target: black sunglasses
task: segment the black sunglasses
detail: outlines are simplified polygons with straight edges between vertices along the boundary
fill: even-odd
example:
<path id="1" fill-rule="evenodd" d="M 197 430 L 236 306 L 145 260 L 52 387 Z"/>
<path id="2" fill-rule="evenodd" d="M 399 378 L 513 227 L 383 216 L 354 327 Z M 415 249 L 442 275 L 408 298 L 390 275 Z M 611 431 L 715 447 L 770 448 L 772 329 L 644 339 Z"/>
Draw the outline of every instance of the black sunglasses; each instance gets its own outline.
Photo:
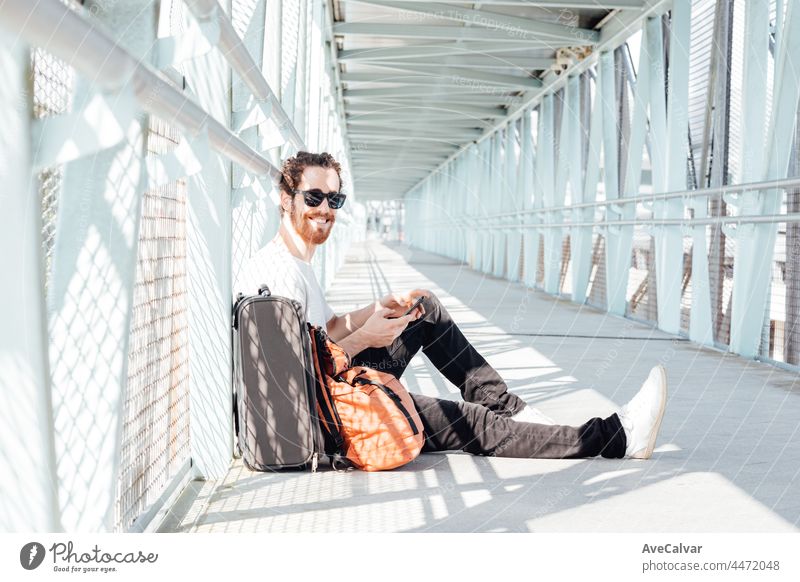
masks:
<path id="1" fill-rule="evenodd" d="M 320 205 L 325 198 L 327 198 L 329 207 L 334 210 L 342 207 L 346 199 L 346 195 L 340 192 L 333 192 L 325 193 L 315 189 L 313 190 L 291 190 L 295 194 L 303 194 L 305 203 L 308 207 L 316 207 Z"/>

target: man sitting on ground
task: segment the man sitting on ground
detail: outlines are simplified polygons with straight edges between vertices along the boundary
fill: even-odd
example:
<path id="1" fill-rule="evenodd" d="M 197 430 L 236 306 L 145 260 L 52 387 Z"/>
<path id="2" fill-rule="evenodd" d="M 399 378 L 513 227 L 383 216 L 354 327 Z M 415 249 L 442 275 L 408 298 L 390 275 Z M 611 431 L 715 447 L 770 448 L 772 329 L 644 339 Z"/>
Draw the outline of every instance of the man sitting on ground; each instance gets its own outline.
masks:
<path id="1" fill-rule="evenodd" d="M 557 424 L 507 389 L 507 384 L 466 339 L 436 295 L 422 288 L 403 294 L 389 294 L 374 303 L 337 317 L 327 302 L 310 263 L 316 248 L 328 240 L 345 197 L 340 191 L 340 166 L 329 153 L 315 154 L 301 151 L 283 163 L 280 186 L 281 222 L 277 236 L 252 257 L 243 268 L 237 290 L 254 295 L 261 283 L 267 283 L 274 294 L 296 299 L 304 305 L 308 322 L 326 329 L 329 336 L 351 355 L 352 364 L 379 369 L 400 378 L 412 358 L 421 349 L 435 367 L 462 392 L 463 403 L 411 393 L 423 423 L 425 440 L 422 452 L 461 450 L 478 455 L 530 458 L 575 458 L 601 456 L 609 458 L 651 458 L 666 404 L 666 374 L 662 365 L 653 368 L 638 393 L 617 412 L 606 418 L 594 417 L 577 427 Z M 408 315 L 403 315 L 417 297 L 425 295 L 424 303 Z"/>

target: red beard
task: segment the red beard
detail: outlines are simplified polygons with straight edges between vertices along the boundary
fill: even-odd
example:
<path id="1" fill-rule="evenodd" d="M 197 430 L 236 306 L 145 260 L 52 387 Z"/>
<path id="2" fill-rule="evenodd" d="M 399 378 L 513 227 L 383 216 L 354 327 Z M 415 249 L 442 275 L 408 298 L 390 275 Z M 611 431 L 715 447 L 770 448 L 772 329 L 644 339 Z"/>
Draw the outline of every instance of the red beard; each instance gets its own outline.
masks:
<path id="1" fill-rule="evenodd" d="M 291 212 L 292 223 L 296 231 L 304 242 L 318 245 L 324 243 L 331 233 L 335 220 L 335 216 L 332 211 L 327 211 L 316 208 L 309 208 L 303 216 L 300 211 L 298 206 L 293 201 Z M 326 224 L 317 226 L 308 219 L 318 218 L 326 218 L 330 221 Z"/>

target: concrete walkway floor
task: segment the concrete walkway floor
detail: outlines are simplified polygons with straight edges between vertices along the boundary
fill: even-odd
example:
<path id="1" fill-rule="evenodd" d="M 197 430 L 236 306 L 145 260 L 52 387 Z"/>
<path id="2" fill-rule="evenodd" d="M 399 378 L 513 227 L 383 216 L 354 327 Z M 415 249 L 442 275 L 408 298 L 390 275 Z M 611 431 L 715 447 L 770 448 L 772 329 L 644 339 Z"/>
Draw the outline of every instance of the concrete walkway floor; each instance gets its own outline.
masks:
<path id="1" fill-rule="evenodd" d="M 353 246 L 328 295 L 332 307 L 340 315 L 392 291 L 403 292 L 419 286 L 437 293 L 471 342 L 507 381 L 510 389 L 562 424 L 579 425 L 590 417 L 610 415 L 636 392 L 651 367 L 660 362 L 668 368 L 669 398 L 656 452 L 650 461 L 605 459 L 553 460 L 477 457 L 461 452 L 422 455 L 412 463 L 393 472 L 337 474 L 324 465 L 319 473 L 254 474 L 235 461 L 224 483 L 192 482 L 161 531 L 202 532 L 596 532 L 797 532 L 800 527 L 800 377 L 788 371 L 698 346 L 633 322 L 480 273 L 454 261 L 394 243 L 366 242 Z M 460 393 L 419 353 L 401 379 L 411 391 L 458 400 Z"/>

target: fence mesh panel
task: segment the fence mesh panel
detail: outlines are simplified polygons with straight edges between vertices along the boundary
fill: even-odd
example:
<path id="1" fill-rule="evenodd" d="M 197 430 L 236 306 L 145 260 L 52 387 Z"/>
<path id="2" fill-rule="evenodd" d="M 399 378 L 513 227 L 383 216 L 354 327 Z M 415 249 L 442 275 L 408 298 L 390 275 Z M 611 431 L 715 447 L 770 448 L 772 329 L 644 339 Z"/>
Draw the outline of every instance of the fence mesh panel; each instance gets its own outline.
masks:
<path id="1" fill-rule="evenodd" d="M 562 252 L 559 279 L 559 291 L 561 294 L 568 295 L 573 292 L 572 282 L 571 241 L 571 237 L 568 235 L 564 237 L 562 244 Z"/>
<path id="2" fill-rule="evenodd" d="M 544 282 L 544 235 L 539 235 L 538 255 L 536 265 L 536 271 L 535 282 L 537 287 L 542 287 Z"/>
<path id="3" fill-rule="evenodd" d="M 627 304 L 627 315 L 642 320 L 653 321 L 657 319 L 657 302 L 655 272 L 655 258 L 654 241 L 646 226 L 634 226 L 631 261 L 626 294 Z"/>
<path id="4" fill-rule="evenodd" d="M 785 259 L 782 268 L 782 274 L 784 286 L 784 311 L 785 317 L 782 323 L 783 329 L 782 337 L 783 362 L 794 365 L 800 365 L 800 312 L 800 223 L 791 223 L 786 226 L 785 245 Z M 800 190 L 796 189 L 789 192 L 789 203 L 790 211 L 800 211 Z M 779 346 L 780 341 L 776 340 Z"/>
<path id="5" fill-rule="evenodd" d="M 123 432 L 117 500 L 116 531 L 129 531 L 137 519 L 160 495 L 189 457 L 189 404 L 186 299 L 186 181 L 178 181 L 144 193 L 138 248 L 138 259 L 131 327 L 127 390 L 123 418 Z M 178 131 L 151 116 L 148 134 L 148 155 L 164 154 L 179 144 Z"/>
<path id="6" fill-rule="evenodd" d="M 607 304 L 606 283 L 605 244 L 605 238 L 596 232 L 593 233 L 592 256 L 592 263 L 587 294 L 587 303 L 601 309 L 605 309 Z"/>
<path id="7" fill-rule="evenodd" d="M 36 48 L 31 51 L 32 101 L 33 118 L 40 119 L 64 114 L 70 111 L 74 86 L 74 69 L 43 49 Z M 49 288 L 53 250 L 54 245 L 59 194 L 63 178 L 63 164 L 42 169 L 37 176 L 42 212 L 42 246 L 45 265 L 45 291 Z M 39 144 L 33 144 L 34 149 Z"/>
<path id="8" fill-rule="evenodd" d="M 681 284 L 680 317 L 680 331 L 688 336 L 690 329 L 690 324 L 692 301 L 692 283 L 693 279 L 692 264 L 692 258 L 694 242 L 692 236 L 683 236 L 683 266 Z"/>

